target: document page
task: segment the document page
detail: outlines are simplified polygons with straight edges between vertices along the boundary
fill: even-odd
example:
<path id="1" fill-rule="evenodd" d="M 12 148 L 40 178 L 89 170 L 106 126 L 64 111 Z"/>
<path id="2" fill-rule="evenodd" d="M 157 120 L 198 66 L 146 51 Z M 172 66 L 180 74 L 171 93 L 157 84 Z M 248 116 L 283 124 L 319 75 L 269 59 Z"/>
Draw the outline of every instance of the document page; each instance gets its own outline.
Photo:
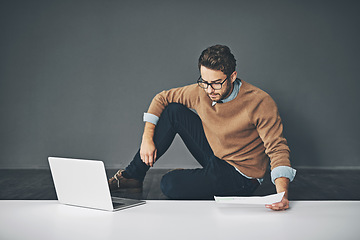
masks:
<path id="1" fill-rule="evenodd" d="M 268 195 L 266 196 L 259 196 L 239 197 L 220 197 L 214 196 L 215 200 L 217 203 L 236 204 L 263 204 L 261 205 L 267 204 L 271 204 L 276 203 L 281 201 L 285 193 L 286 192 L 280 192 L 282 193 Z"/>

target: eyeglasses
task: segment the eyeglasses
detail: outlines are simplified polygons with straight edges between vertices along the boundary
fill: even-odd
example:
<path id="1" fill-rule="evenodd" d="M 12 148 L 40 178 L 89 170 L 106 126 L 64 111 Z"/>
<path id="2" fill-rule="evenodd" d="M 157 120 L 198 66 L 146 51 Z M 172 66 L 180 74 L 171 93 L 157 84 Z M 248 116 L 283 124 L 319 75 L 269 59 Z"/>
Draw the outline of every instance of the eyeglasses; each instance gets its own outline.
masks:
<path id="1" fill-rule="evenodd" d="M 201 78 L 201 75 L 197 81 L 198 84 L 201 88 L 206 89 L 210 86 L 215 90 L 219 90 L 223 87 L 222 86 L 224 83 L 228 78 L 228 77 L 220 83 L 209 83 L 205 81 Z"/>

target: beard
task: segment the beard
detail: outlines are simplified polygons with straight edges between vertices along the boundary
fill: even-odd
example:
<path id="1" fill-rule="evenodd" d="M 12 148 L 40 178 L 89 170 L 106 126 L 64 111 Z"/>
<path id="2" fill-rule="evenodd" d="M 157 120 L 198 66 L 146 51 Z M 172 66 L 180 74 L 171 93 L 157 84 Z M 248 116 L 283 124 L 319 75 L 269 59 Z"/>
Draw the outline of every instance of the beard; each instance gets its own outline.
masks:
<path id="1" fill-rule="evenodd" d="M 224 99 L 229 96 L 232 90 L 232 84 L 230 83 L 231 84 L 227 84 L 226 87 L 222 93 L 215 93 L 215 92 L 208 94 L 210 93 L 207 93 L 208 97 L 213 101 L 217 101 L 216 102 Z"/>

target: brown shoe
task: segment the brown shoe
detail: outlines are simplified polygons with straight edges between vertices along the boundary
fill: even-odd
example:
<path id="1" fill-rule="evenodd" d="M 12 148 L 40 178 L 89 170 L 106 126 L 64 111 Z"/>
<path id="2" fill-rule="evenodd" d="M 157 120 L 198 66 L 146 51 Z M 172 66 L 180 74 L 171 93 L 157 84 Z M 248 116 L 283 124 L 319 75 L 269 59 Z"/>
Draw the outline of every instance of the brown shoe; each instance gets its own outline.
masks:
<path id="1" fill-rule="evenodd" d="M 108 181 L 109 185 L 110 191 L 114 192 L 115 191 L 123 191 L 123 190 L 127 192 L 142 192 L 143 182 L 138 180 L 129 178 L 125 178 L 122 174 L 122 172 L 125 170 L 120 170 Z"/>

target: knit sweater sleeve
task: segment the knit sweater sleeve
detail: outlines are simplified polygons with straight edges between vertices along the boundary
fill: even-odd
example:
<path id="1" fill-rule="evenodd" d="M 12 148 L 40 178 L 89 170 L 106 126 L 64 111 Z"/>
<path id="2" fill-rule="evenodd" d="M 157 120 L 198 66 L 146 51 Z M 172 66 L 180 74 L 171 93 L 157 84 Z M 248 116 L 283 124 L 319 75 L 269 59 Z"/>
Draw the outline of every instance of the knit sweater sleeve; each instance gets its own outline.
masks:
<path id="1" fill-rule="evenodd" d="M 184 87 L 176 88 L 160 92 L 153 99 L 149 107 L 148 112 L 157 116 L 160 117 L 162 112 L 165 108 L 165 107 L 171 103 L 179 103 L 184 105 L 188 107 L 189 108 L 196 108 L 196 106 L 199 101 L 199 89 L 197 85 L 198 84 L 193 84 Z"/>
<path id="2" fill-rule="evenodd" d="M 290 159 L 289 161 L 290 150 L 287 144 L 287 142 L 283 135 L 283 127 L 281 119 L 275 101 L 267 94 L 260 97 L 260 99 L 252 110 L 249 115 L 258 132 L 258 133 L 264 144 L 265 149 L 265 153 L 269 156 L 270 160 L 271 170 L 279 166 L 290 166 Z"/>

